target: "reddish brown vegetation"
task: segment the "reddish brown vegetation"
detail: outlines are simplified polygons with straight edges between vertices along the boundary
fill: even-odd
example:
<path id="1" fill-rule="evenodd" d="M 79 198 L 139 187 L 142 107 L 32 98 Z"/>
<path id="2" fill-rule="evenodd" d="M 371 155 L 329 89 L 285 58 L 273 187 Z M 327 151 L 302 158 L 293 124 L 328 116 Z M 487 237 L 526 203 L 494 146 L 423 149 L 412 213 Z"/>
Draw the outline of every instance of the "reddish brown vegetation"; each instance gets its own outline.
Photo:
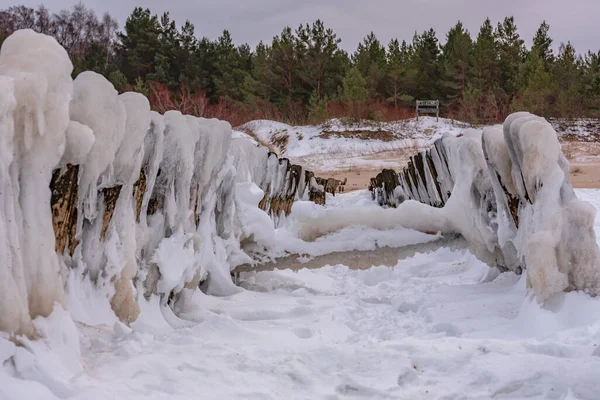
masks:
<path id="1" fill-rule="evenodd" d="M 167 85 L 156 82 L 150 82 L 148 97 L 153 110 L 162 113 L 171 110 L 177 110 L 185 114 L 208 118 L 216 118 L 228 121 L 233 126 L 237 126 L 242 124 L 251 120 L 262 119 L 282 120 L 283 117 L 281 113 L 275 106 L 264 100 L 255 97 L 249 104 L 240 104 L 222 97 L 218 103 L 210 103 L 208 97 L 202 91 L 192 92 L 186 86 L 182 86 L 178 91 L 174 92 L 169 89 Z"/>
<path id="2" fill-rule="evenodd" d="M 413 118 L 415 115 L 415 110 L 411 107 L 398 107 L 396 108 L 391 104 L 383 100 L 371 99 L 364 103 L 356 105 L 355 109 L 351 110 L 352 106 L 338 102 L 330 102 L 327 107 L 328 111 L 328 117 L 333 118 L 340 118 L 347 117 L 350 115 L 355 114 L 357 118 L 379 121 L 393 121 Z"/>
<path id="3" fill-rule="evenodd" d="M 278 107 L 266 100 L 255 97 L 245 104 L 233 101 L 222 97 L 218 103 L 210 103 L 208 98 L 202 91 L 192 92 L 184 85 L 177 91 L 171 91 L 167 85 L 156 82 L 149 82 L 148 97 L 153 110 L 162 113 L 171 110 L 177 110 L 185 114 L 208 118 L 216 118 L 228 121 L 233 126 L 238 126 L 252 120 L 265 119 L 284 122 L 294 125 L 299 125 L 313 123 L 320 123 L 329 118 L 343 118 L 349 115 L 348 105 L 336 102 L 330 102 L 327 106 L 327 113 L 319 120 L 310 119 L 301 103 L 289 103 L 282 107 Z M 380 121 L 389 121 L 406 119 L 414 117 L 414 110 L 407 108 L 396 108 L 383 101 L 372 100 L 360 106 L 357 114 L 359 118 Z"/>

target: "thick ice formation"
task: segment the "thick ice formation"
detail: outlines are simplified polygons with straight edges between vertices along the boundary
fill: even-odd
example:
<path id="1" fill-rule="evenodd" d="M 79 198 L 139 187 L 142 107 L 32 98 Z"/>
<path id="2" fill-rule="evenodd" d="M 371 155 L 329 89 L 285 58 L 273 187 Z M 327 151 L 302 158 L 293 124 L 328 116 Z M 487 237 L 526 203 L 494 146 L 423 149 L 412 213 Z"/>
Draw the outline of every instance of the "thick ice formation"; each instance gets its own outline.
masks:
<path id="1" fill-rule="evenodd" d="M 518 114 L 508 118 L 502 128 L 512 165 L 511 176 L 516 192 L 511 192 L 509 188 L 496 191 L 497 197 L 518 198 L 518 210 L 511 222 L 508 217 L 500 221 L 500 227 L 504 223 L 504 232 L 508 232 L 502 239 L 505 247 L 511 243 L 510 250 L 516 249 L 517 264 L 528 269 L 528 284 L 541 302 L 560 290 L 583 290 L 594 295 L 600 294 L 600 255 L 593 226 L 596 211 L 589 203 L 578 200 L 568 179 L 568 163 L 561 151 L 555 131 L 547 121 L 529 114 Z"/>
<path id="2" fill-rule="evenodd" d="M 231 126 L 226 122 L 183 115 L 177 111 L 169 111 L 163 116 L 150 110 L 149 101 L 139 93 L 118 94 L 110 82 L 96 72 L 83 72 L 73 81 L 71 77 L 72 65 L 65 50 L 52 38 L 26 30 L 14 34 L 3 43 L 0 58 L 0 242 L 0 331 L 35 335 L 32 319 L 38 316 L 47 317 L 56 305 L 71 305 L 73 317 L 87 324 L 109 323 L 117 318 L 126 323 L 135 320 L 140 312 L 139 304 L 157 296 L 169 323 L 177 323 L 173 311 L 180 300 L 202 287 L 208 294 L 228 294 L 239 290 L 231 281 L 230 270 L 241 264 L 254 262 L 244 248 L 266 248 L 272 245 L 275 224 L 269 215 L 276 219 L 289 212 L 293 200 L 324 194 L 312 185 L 313 175 L 245 139 L 232 140 Z"/>
<path id="3" fill-rule="evenodd" d="M 240 138 L 232 140 L 232 149 L 233 163 L 236 169 L 235 183 L 236 187 L 236 216 L 235 214 L 236 224 L 239 228 L 236 239 L 240 243 L 253 242 L 265 248 L 271 247 L 274 237 L 274 230 L 265 230 L 269 216 L 255 205 L 264 199 L 264 193 L 260 188 L 266 180 L 267 171 L 264 167 L 268 162 L 269 154 L 266 148 L 254 145 L 248 140 Z M 253 262 L 251 258 L 243 252 L 232 257 L 238 257 L 231 261 L 237 265 Z"/>
<path id="4" fill-rule="evenodd" d="M 359 210 L 347 211 L 331 211 L 317 221 L 305 221 L 302 232 L 309 239 L 348 225 L 359 223 L 384 229 L 399 225 L 427 232 L 458 232 L 468 240 L 475 255 L 489 264 L 520 273 L 526 268 L 529 285 L 539 301 L 543 302 L 556 293 L 565 290 L 583 290 L 594 295 L 600 294 L 600 256 L 593 227 L 595 209 L 590 205 L 577 199 L 568 178 L 568 163 L 561 151 L 556 132 L 545 119 L 521 111 L 508 117 L 503 126 L 488 127 L 481 131 L 469 129 L 459 137 L 445 137 L 436 141 L 432 148 L 413 157 L 397 181 L 381 174 L 372 181 L 375 196 L 382 203 L 398 207 L 394 209 L 374 211 Z"/>
<path id="5" fill-rule="evenodd" d="M 64 167 L 70 164 L 73 165 L 78 165 L 84 162 L 92 147 L 95 141 L 95 137 L 93 131 L 88 126 L 75 121 L 70 121 L 66 133 L 66 141 L 65 150 L 59 166 Z"/>
<path id="6" fill-rule="evenodd" d="M 58 165 L 64 153 L 69 122 L 69 102 L 72 91 L 71 71 L 72 65 L 66 52 L 53 38 L 26 29 L 15 33 L 4 41 L 0 55 L 0 70 L 2 89 L 1 111 L 0 115 L 2 127 L 2 158 L 0 162 L 1 213 L 0 218 L 0 269 L 2 277 L 0 284 L 0 330 L 31 334 L 33 330 L 31 319 L 37 316 L 48 316 L 52 311 L 55 303 L 64 304 L 64 293 L 59 261 L 54 249 L 54 234 L 50 209 L 50 184 L 53 168 Z"/>
<path id="7" fill-rule="evenodd" d="M 125 126 L 127 118 L 127 113 L 125 108 L 112 84 L 101 75 L 89 70 L 78 75 L 73 84 L 73 93 L 69 111 L 72 120 L 88 126 L 94 133 L 95 140 L 89 155 L 83 164 L 79 184 L 84 216 L 89 219 L 95 219 L 98 213 L 97 198 L 99 189 L 107 188 L 114 184 L 112 166 L 117 151 L 125 134 Z"/>
<path id="8" fill-rule="evenodd" d="M 13 114 L 16 107 L 16 100 L 13 94 L 14 89 L 13 82 L 10 78 L 2 76 L 0 80 L 0 108 L 0 128 L 2 132 L 0 140 L 0 197 L 0 257 L 0 309 L 4 310 L 0 314 L 0 331 L 31 333 L 33 329 L 30 319 L 24 269 L 21 252 L 19 250 L 20 205 L 18 201 L 18 178 L 13 181 L 10 168 L 13 161 L 18 162 L 14 157 L 14 125 Z"/>

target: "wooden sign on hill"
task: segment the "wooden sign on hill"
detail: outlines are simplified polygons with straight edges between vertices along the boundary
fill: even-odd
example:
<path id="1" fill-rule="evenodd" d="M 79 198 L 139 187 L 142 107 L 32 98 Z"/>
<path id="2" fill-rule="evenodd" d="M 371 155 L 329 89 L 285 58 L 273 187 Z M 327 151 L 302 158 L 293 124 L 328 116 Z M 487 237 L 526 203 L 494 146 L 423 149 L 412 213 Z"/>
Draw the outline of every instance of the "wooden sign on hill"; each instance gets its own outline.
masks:
<path id="1" fill-rule="evenodd" d="M 440 120 L 439 119 L 439 100 L 416 100 L 416 115 L 418 120 L 420 114 L 436 114 L 436 121 Z"/>

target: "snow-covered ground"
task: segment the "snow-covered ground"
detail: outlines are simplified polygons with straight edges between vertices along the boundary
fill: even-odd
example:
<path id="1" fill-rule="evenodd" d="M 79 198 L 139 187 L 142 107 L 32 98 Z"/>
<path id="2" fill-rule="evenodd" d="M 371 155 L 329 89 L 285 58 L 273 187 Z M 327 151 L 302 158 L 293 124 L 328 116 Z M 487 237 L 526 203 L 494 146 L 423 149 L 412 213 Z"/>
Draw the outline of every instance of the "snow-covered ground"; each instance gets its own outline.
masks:
<path id="1" fill-rule="evenodd" d="M 321 125 L 299 126 L 291 126 L 283 123 L 267 120 L 252 121 L 240 127 L 239 129 L 253 135 L 262 143 L 268 146 L 282 156 L 290 158 L 293 162 L 312 167 L 315 171 L 329 171 L 368 166 L 373 167 L 384 167 L 397 165 L 393 161 L 385 159 L 402 158 L 397 152 L 407 151 L 409 155 L 422 148 L 430 145 L 444 134 L 459 135 L 469 125 L 457 121 L 441 118 L 437 122 L 435 117 L 422 117 L 418 120 L 411 119 L 389 122 L 378 122 L 362 121 L 354 123 L 337 119 L 330 120 Z M 382 152 L 388 156 L 382 157 Z"/>
<path id="2" fill-rule="evenodd" d="M 235 130 L 233 130 L 232 133 L 232 139 L 242 138 L 246 139 L 250 141 L 255 145 L 260 145 L 260 143 L 256 141 L 253 137 L 246 133 L 241 131 Z"/>
<path id="3" fill-rule="evenodd" d="M 550 119 L 550 122 L 553 126 L 561 138 L 568 140 L 577 139 L 578 141 L 589 142 L 598 142 L 600 139 L 600 119 L 584 118 L 571 120 L 559 119 Z"/>
<path id="4" fill-rule="evenodd" d="M 332 253 L 374 250 L 380 247 L 390 247 L 395 248 L 433 241 L 441 237 L 437 234 L 427 234 L 398 226 L 388 230 L 379 230 L 362 226 L 350 226 L 326 236 L 317 238 L 313 241 L 305 241 L 300 238 L 299 228 L 306 219 L 312 220 L 324 217 L 325 211 L 329 209 L 349 208 L 360 207 L 361 212 L 366 213 L 380 211 L 381 207 L 372 200 L 370 192 L 363 190 L 348 193 L 342 196 L 333 196 L 327 193 L 327 205 L 323 207 L 309 201 L 298 201 L 294 203 L 291 214 L 280 223 L 280 228 L 276 230 L 277 237 L 272 246 L 268 251 L 269 257 L 283 257 L 290 254 L 302 256 L 298 258 L 299 265 L 314 257 Z"/>
<path id="5" fill-rule="evenodd" d="M 260 143 L 297 164 L 305 166 L 322 177 L 333 177 L 342 181 L 347 180 L 345 191 L 367 189 L 372 178 L 385 168 L 401 171 L 408 163 L 410 157 L 431 147 L 432 143 L 443 135 L 458 136 L 473 126 L 454 120 L 441 118 L 437 121 L 432 117 L 421 117 L 418 121 L 414 119 L 391 122 L 377 122 L 367 121 L 353 122 L 335 119 L 321 125 L 303 126 L 292 126 L 277 122 L 265 120 L 252 121 L 238 128 L 234 135 L 256 138 Z M 556 120 L 549 120 L 559 136 L 563 152 L 573 167 L 570 179 L 575 187 L 600 188 L 600 119 Z"/>
<path id="6" fill-rule="evenodd" d="M 360 170 L 375 170 L 385 168 L 400 168 L 406 165 L 408 158 L 418 152 L 431 146 L 434 141 L 445 134 L 453 136 L 459 135 L 472 126 L 466 123 L 450 119 L 424 116 L 419 118 L 388 122 L 378 122 L 368 121 L 352 122 L 347 120 L 333 119 L 320 125 L 292 126 L 283 123 L 267 120 L 256 120 L 242 125 L 234 135 L 249 137 L 254 137 L 263 144 L 284 157 L 288 157 L 292 162 L 308 166 L 313 170 L 323 173 L 338 171 L 348 172 Z M 564 120 L 549 120 L 563 142 L 587 144 L 583 155 L 577 154 L 576 160 L 591 159 L 597 161 L 599 152 L 600 124 L 599 119 L 586 119 Z"/>
<path id="7" fill-rule="evenodd" d="M 17 351 L 16 364 L 3 367 L 17 369 L 30 380 L 17 380 L 0 373 L 0 398 L 45 399 L 63 398 L 82 399 L 332 399 L 355 398 L 388 399 L 598 399 L 600 395 L 600 301 L 581 293 L 558 294 L 543 309 L 526 293 L 525 278 L 509 273 L 498 275 L 467 252 L 445 249 L 400 260 L 394 268 L 375 266 L 366 270 L 352 270 L 342 264 L 311 270 L 244 273 L 242 286 L 253 288 L 228 297 L 209 297 L 197 291 L 188 304 L 190 311 L 179 310 L 191 323 L 173 329 L 162 315 L 154 315 L 159 305 L 142 304 L 142 314 L 131 330 L 121 325 L 96 327 L 77 324 L 83 367 L 77 375 L 69 375 L 74 348 L 63 348 L 62 361 L 38 343 L 32 343 L 29 351 L 0 346 L 0 358 Z M 349 207 L 369 203 L 364 192 L 338 196 L 328 207 Z M 600 208 L 600 190 L 578 190 L 579 197 Z M 61 343 L 73 343 L 64 336 L 54 338 L 54 349 Z M 600 218 L 596 217 L 596 231 L 600 234 Z"/>

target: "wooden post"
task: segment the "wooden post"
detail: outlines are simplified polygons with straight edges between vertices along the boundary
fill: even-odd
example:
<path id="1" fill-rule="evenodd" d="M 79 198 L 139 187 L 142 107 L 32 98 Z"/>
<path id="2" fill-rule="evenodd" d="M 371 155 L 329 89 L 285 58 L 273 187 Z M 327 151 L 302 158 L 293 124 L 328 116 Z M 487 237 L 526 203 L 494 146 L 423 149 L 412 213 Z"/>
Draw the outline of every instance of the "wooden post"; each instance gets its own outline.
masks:
<path id="1" fill-rule="evenodd" d="M 419 116 L 419 100 L 416 100 L 416 119 L 418 122 Z"/>

